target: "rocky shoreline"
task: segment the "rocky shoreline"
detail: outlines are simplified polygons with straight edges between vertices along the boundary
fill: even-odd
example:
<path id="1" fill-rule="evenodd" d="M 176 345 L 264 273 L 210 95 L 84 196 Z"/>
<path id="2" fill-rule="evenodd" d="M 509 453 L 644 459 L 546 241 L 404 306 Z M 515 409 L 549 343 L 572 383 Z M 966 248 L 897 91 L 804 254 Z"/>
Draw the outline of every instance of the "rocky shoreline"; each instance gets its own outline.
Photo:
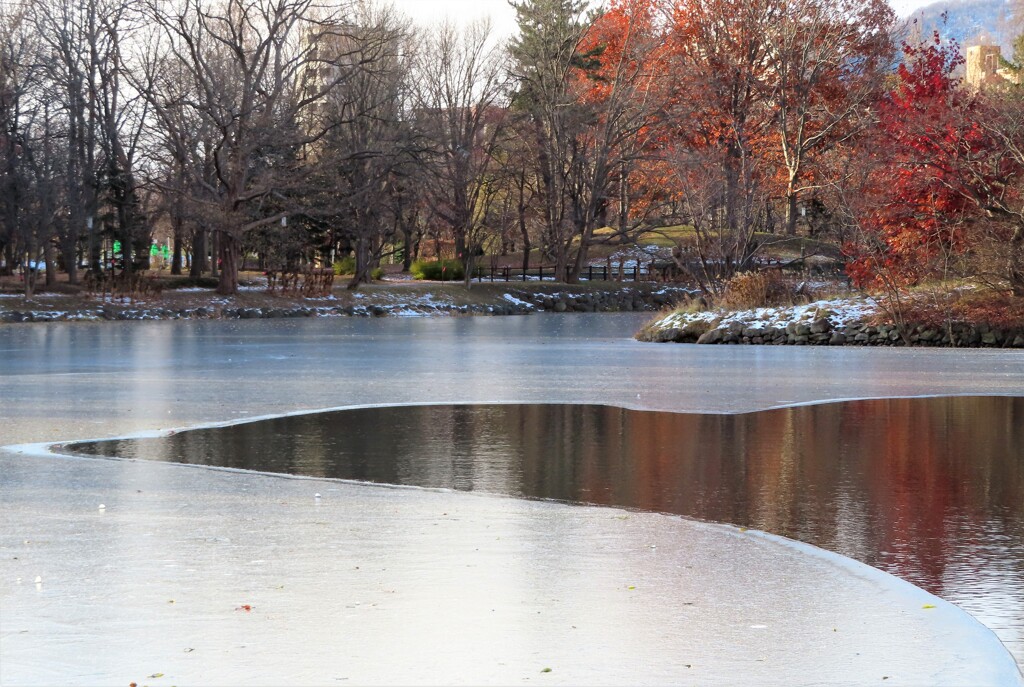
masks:
<path id="1" fill-rule="evenodd" d="M 326 298 L 288 298 L 253 289 L 232 297 L 220 297 L 210 291 L 175 293 L 147 302 L 122 302 L 84 298 L 41 297 L 33 302 L 10 297 L 0 298 L 0 324 L 73 321 L 86 322 L 178 320 L 228 320 L 333 317 L 402 317 L 523 315 L 536 312 L 656 312 L 690 300 L 692 293 L 682 287 L 648 283 L 614 286 L 590 284 L 573 285 L 536 283 L 525 286 L 480 284 L 469 291 L 449 288 L 386 286 L 356 293 L 340 291 Z M 787 309 L 765 309 L 741 312 L 676 312 L 653 321 L 635 336 L 646 342 L 736 345 L 898 346 L 1024 348 L 1024 328 L 1007 329 L 963 322 L 940 326 L 918 324 L 902 327 L 867 316 L 873 309 L 869 298 L 840 301 L 823 301 Z"/>
<path id="2" fill-rule="evenodd" d="M 545 290 L 510 288 L 471 291 L 476 302 L 462 302 L 450 292 L 439 296 L 430 292 L 402 293 L 400 286 L 383 294 L 346 294 L 340 298 L 287 300 L 279 297 L 270 303 L 239 303 L 236 299 L 207 296 L 209 303 L 201 305 L 192 304 L 176 307 L 156 302 L 137 303 L 105 302 L 80 304 L 62 308 L 60 303 L 21 303 L 12 308 L 0 300 L 0 323 L 26 323 L 30 322 L 243 319 L 261 319 L 327 317 L 449 316 L 470 315 L 496 316 L 528 314 L 534 312 L 645 312 L 656 311 L 672 305 L 688 294 L 684 288 L 651 284 L 638 284 L 613 289 L 579 288 L 563 285 L 552 285 Z"/>
<path id="3" fill-rule="evenodd" d="M 756 326 L 749 322 L 735 321 L 719 326 L 707 327 L 703 321 L 690 322 L 686 326 L 644 330 L 637 338 L 644 341 L 708 344 L 875 346 L 984 347 L 989 348 L 1024 348 L 1024 329 L 1002 329 L 983 324 L 957 323 L 942 327 L 925 324 L 907 325 L 902 328 L 894 324 L 872 324 L 856 321 L 838 325 L 834 324 L 825 316 L 809 322 L 791 322 L 782 327 Z"/>

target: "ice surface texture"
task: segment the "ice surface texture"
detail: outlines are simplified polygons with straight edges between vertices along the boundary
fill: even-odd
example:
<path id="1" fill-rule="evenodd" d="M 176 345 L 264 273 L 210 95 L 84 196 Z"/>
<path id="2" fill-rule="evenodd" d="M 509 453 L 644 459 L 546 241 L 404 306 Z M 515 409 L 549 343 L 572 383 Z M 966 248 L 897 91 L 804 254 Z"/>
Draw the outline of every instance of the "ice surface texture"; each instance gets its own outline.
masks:
<path id="1" fill-rule="evenodd" d="M 182 684 L 495 683 L 530 682 L 614 684 L 866 684 L 1020 684 L 1020 673 L 993 635 L 965 613 L 893 578 L 833 555 L 751 532 L 661 515 L 463 494 L 274 477 L 153 463 L 43 457 L 6 451 L 0 454 L 0 684 Z M 59 325 L 2 328 L 0 444 L 96 437 L 307 408 L 391 402 L 530 401 L 600 402 L 665 410 L 736 411 L 840 397 L 949 393 L 1017 393 L 1024 385 L 1021 358 L 1002 352 L 779 350 L 646 346 L 627 339 L 639 320 L 611 315 L 490 319 Z"/>

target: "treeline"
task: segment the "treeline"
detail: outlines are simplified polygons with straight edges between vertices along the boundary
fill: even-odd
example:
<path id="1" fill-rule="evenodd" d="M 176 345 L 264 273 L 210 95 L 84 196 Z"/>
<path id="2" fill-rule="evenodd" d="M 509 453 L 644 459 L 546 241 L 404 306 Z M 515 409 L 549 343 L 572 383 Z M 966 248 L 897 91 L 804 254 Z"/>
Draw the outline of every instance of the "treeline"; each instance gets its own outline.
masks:
<path id="1" fill-rule="evenodd" d="M 288 270 L 354 256 L 356 288 L 384 258 L 399 256 L 408 265 L 424 247 L 463 260 L 468 275 L 480 254 L 540 251 L 566 282 L 578 279 L 596 242 L 630 243 L 640 232 L 681 224 L 689 229 L 674 254 L 678 266 L 711 294 L 737 272 L 749 269 L 770 235 L 827 234 L 847 247 L 859 279 L 903 284 L 954 266 L 1021 287 L 1018 134 L 1008 129 L 1012 111 L 995 107 L 1016 97 L 1015 86 L 980 94 L 962 90 L 947 68 L 957 66 L 948 46 L 908 46 L 901 61 L 895 17 L 885 0 L 616 0 L 596 8 L 581 0 L 517 0 L 518 35 L 499 41 L 486 23 L 418 29 L 387 6 L 360 2 L 328 5 L 312 0 L 28 0 L 0 5 L 0 270 L 44 264 L 48 283 L 63 269 L 72 283 L 106 268 L 116 240 L 122 273 L 147 269 L 153 237 L 171 237 L 171 273 L 215 274 L 222 294 L 233 293 L 246 258 L 269 270 Z M 977 261 L 982 234 L 990 247 L 1002 242 L 1000 270 Z M 957 198 L 948 208 L 936 203 L 941 190 Z M 32 292 L 35 270 L 28 269 L 25 290 Z M 919 128 L 901 131 L 904 118 Z"/>

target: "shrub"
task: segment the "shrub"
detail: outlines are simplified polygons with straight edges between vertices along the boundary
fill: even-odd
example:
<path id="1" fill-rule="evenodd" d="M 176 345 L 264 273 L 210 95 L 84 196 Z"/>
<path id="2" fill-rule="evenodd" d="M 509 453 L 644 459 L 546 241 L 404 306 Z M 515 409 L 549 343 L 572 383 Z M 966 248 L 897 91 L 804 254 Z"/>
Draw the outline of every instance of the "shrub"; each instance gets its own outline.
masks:
<path id="1" fill-rule="evenodd" d="M 788 304 L 792 295 L 786 282 L 780 273 L 776 270 L 763 270 L 739 273 L 732 277 L 726 285 L 725 291 L 720 303 L 724 307 L 736 310 L 742 310 Z"/>
<path id="2" fill-rule="evenodd" d="M 42 285 L 35 290 L 40 292 L 69 295 L 79 295 L 83 290 L 81 286 L 64 283 L 56 283 L 51 285 Z"/>
<path id="3" fill-rule="evenodd" d="M 356 261 L 354 256 L 348 256 L 337 260 L 333 264 L 333 270 L 335 275 L 346 275 L 355 273 L 356 265 Z"/>
<path id="4" fill-rule="evenodd" d="M 410 271 L 414 278 L 419 280 L 446 281 L 458 281 L 464 278 L 463 266 L 461 262 L 456 260 L 444 260 L 440 261 L 416 261 L 411 266 Z"/>
<path id="5" fill-rule="evenodd" d="M 381 267 L 377 267 L 372 270 L 371 275 L 371 279 L 377 281 L 381 280 L 383 278 L 384 272 Z"/>
<path id="6" fill-rule="evenodd" d="M 165 288 L 172 290 L 184 288 L 204 288 L 211 289 L 216 288 L 219 284 L 219 279 L 214 277 L 206 276 L 193 277 L 189 276 L 187 277 L 180 277 L 168 278 L 165 282 Z"/>

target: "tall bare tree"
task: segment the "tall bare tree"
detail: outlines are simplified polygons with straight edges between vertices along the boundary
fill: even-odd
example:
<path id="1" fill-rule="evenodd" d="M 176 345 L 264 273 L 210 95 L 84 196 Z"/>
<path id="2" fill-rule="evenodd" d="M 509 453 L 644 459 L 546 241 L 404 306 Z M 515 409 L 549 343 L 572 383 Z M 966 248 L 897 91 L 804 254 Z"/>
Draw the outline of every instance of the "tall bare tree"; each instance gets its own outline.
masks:
<path id="1" fill-rule="evenodd" d="M 500 141 L 505 132 L 507 83 L 505 49 L 495 41 L 489 21 L 477 21 L 461 32 L 451 23 L 440 24 L 426 39 L 418 55 L 416 74 L 416 96 L 417 120 L 431 143 L 432 160 L 428 173 L 428 192 L 434 211 L 452 232 L 456 255 L 463 263 L 466 285 L 470 285 L 488 213 L 498 188 L 499 161 L 496 156 Z"/>
<path id="2" fill-rule="evenodd" d="M 33 106 L 30 102 L 33 79 L 32 65 L 35 60 L 31 47 L 31 35 L 26 29 L 25 14 L 21 8 L 0 7 L 0 258 L 3 262 L 5 272 L 10 273 L 18 263 L 25 258 L 26 245 L 32 254 L 31 241 L 26 241 L 25 221 L 30 192 L 30 180 L 25 160 L 28 153 Z"/>
<path id="3" fill-rule="evenodd" d="M 322 139 L 331 124 L 316 112 L 326 95 L 350 74 L 343 55 L 321 50 L 322 45 L 338 45 L 346 32 L 346 23 L 337 11 L 324 8 L 310 0 L 150 0 L 149 16 L 163 31 L 166 49 L 178 61 L 194 95 L 183 104 L 210 129 L 208 159 L 210 175 L 199 174 L 192 180 L 193 200 L 204 205 L 214 227 L 220 273 L 218 291 L 223 294 L 236 293 L 244 239 L 249 231 L 283 221 L 297 210 L 287 204 L 294 185 L 303 181 L 296 162 L 302 150 Z"/>
<path id="4" fill-rule="evenodd" d="M 413 34 L 411 25 L 391 8 L 364 2 L 352 8 L 348 36 L 334 48 L 347 75 L 332 88 L 321 107 L 329 131 L 314 158 L 321 183 L 314 191 L 317 203 L 310 203 L 310 219 L 326 226 L 328 237 L 323 245 L 344 246 L 355 254 L 355 272 L 347 287 L 354 289 L 367 281 L 391 238 L 404 228 L 409 197 L 407 178 L 411 174 L 422 145 L 411 126 L 409 111 L 411 104 L 410 76 L 413 65 Z"/>
<path id="5" fill-rule="evenodd" d="M 793 2 L 780 2 L 770 10 L 771 21 L 764 35 L 768 70 L 763 84 L 774 115 L 778 145 L 785 170 L 785 228 L 788 235 L 796 234 L 798 196 L 824 181 L 820 172 L 817 180 L 806 172 L 816 155 L 852 136 L 872 120 L 865 112 L 880 92 L 894 56 L 895 14 L 886 0 L 797 0 Z"/>
<path id="6" fill-rule="evenodd" d="M 567 250 L 577 229 L 568 204 L 570 179 L 577 146 L 576 133 L 587 117 L 571 89 L 573 72 L 589 67 L 590 55 L 585 54 L 581 44 L 589 26 L 588 3 L 584 0 L 521 0 L 514 3 L 520 34 L 511 42 L 512 71 L 516 84 L 513 108 L 527 117 L 532 129 L 533 151 L 539 181 L 537 197 L 542 207 L 544 223 L 543 241 L 545 250 L 555 259 L 557 278 L 567 279 L 570 256 Z"/>

